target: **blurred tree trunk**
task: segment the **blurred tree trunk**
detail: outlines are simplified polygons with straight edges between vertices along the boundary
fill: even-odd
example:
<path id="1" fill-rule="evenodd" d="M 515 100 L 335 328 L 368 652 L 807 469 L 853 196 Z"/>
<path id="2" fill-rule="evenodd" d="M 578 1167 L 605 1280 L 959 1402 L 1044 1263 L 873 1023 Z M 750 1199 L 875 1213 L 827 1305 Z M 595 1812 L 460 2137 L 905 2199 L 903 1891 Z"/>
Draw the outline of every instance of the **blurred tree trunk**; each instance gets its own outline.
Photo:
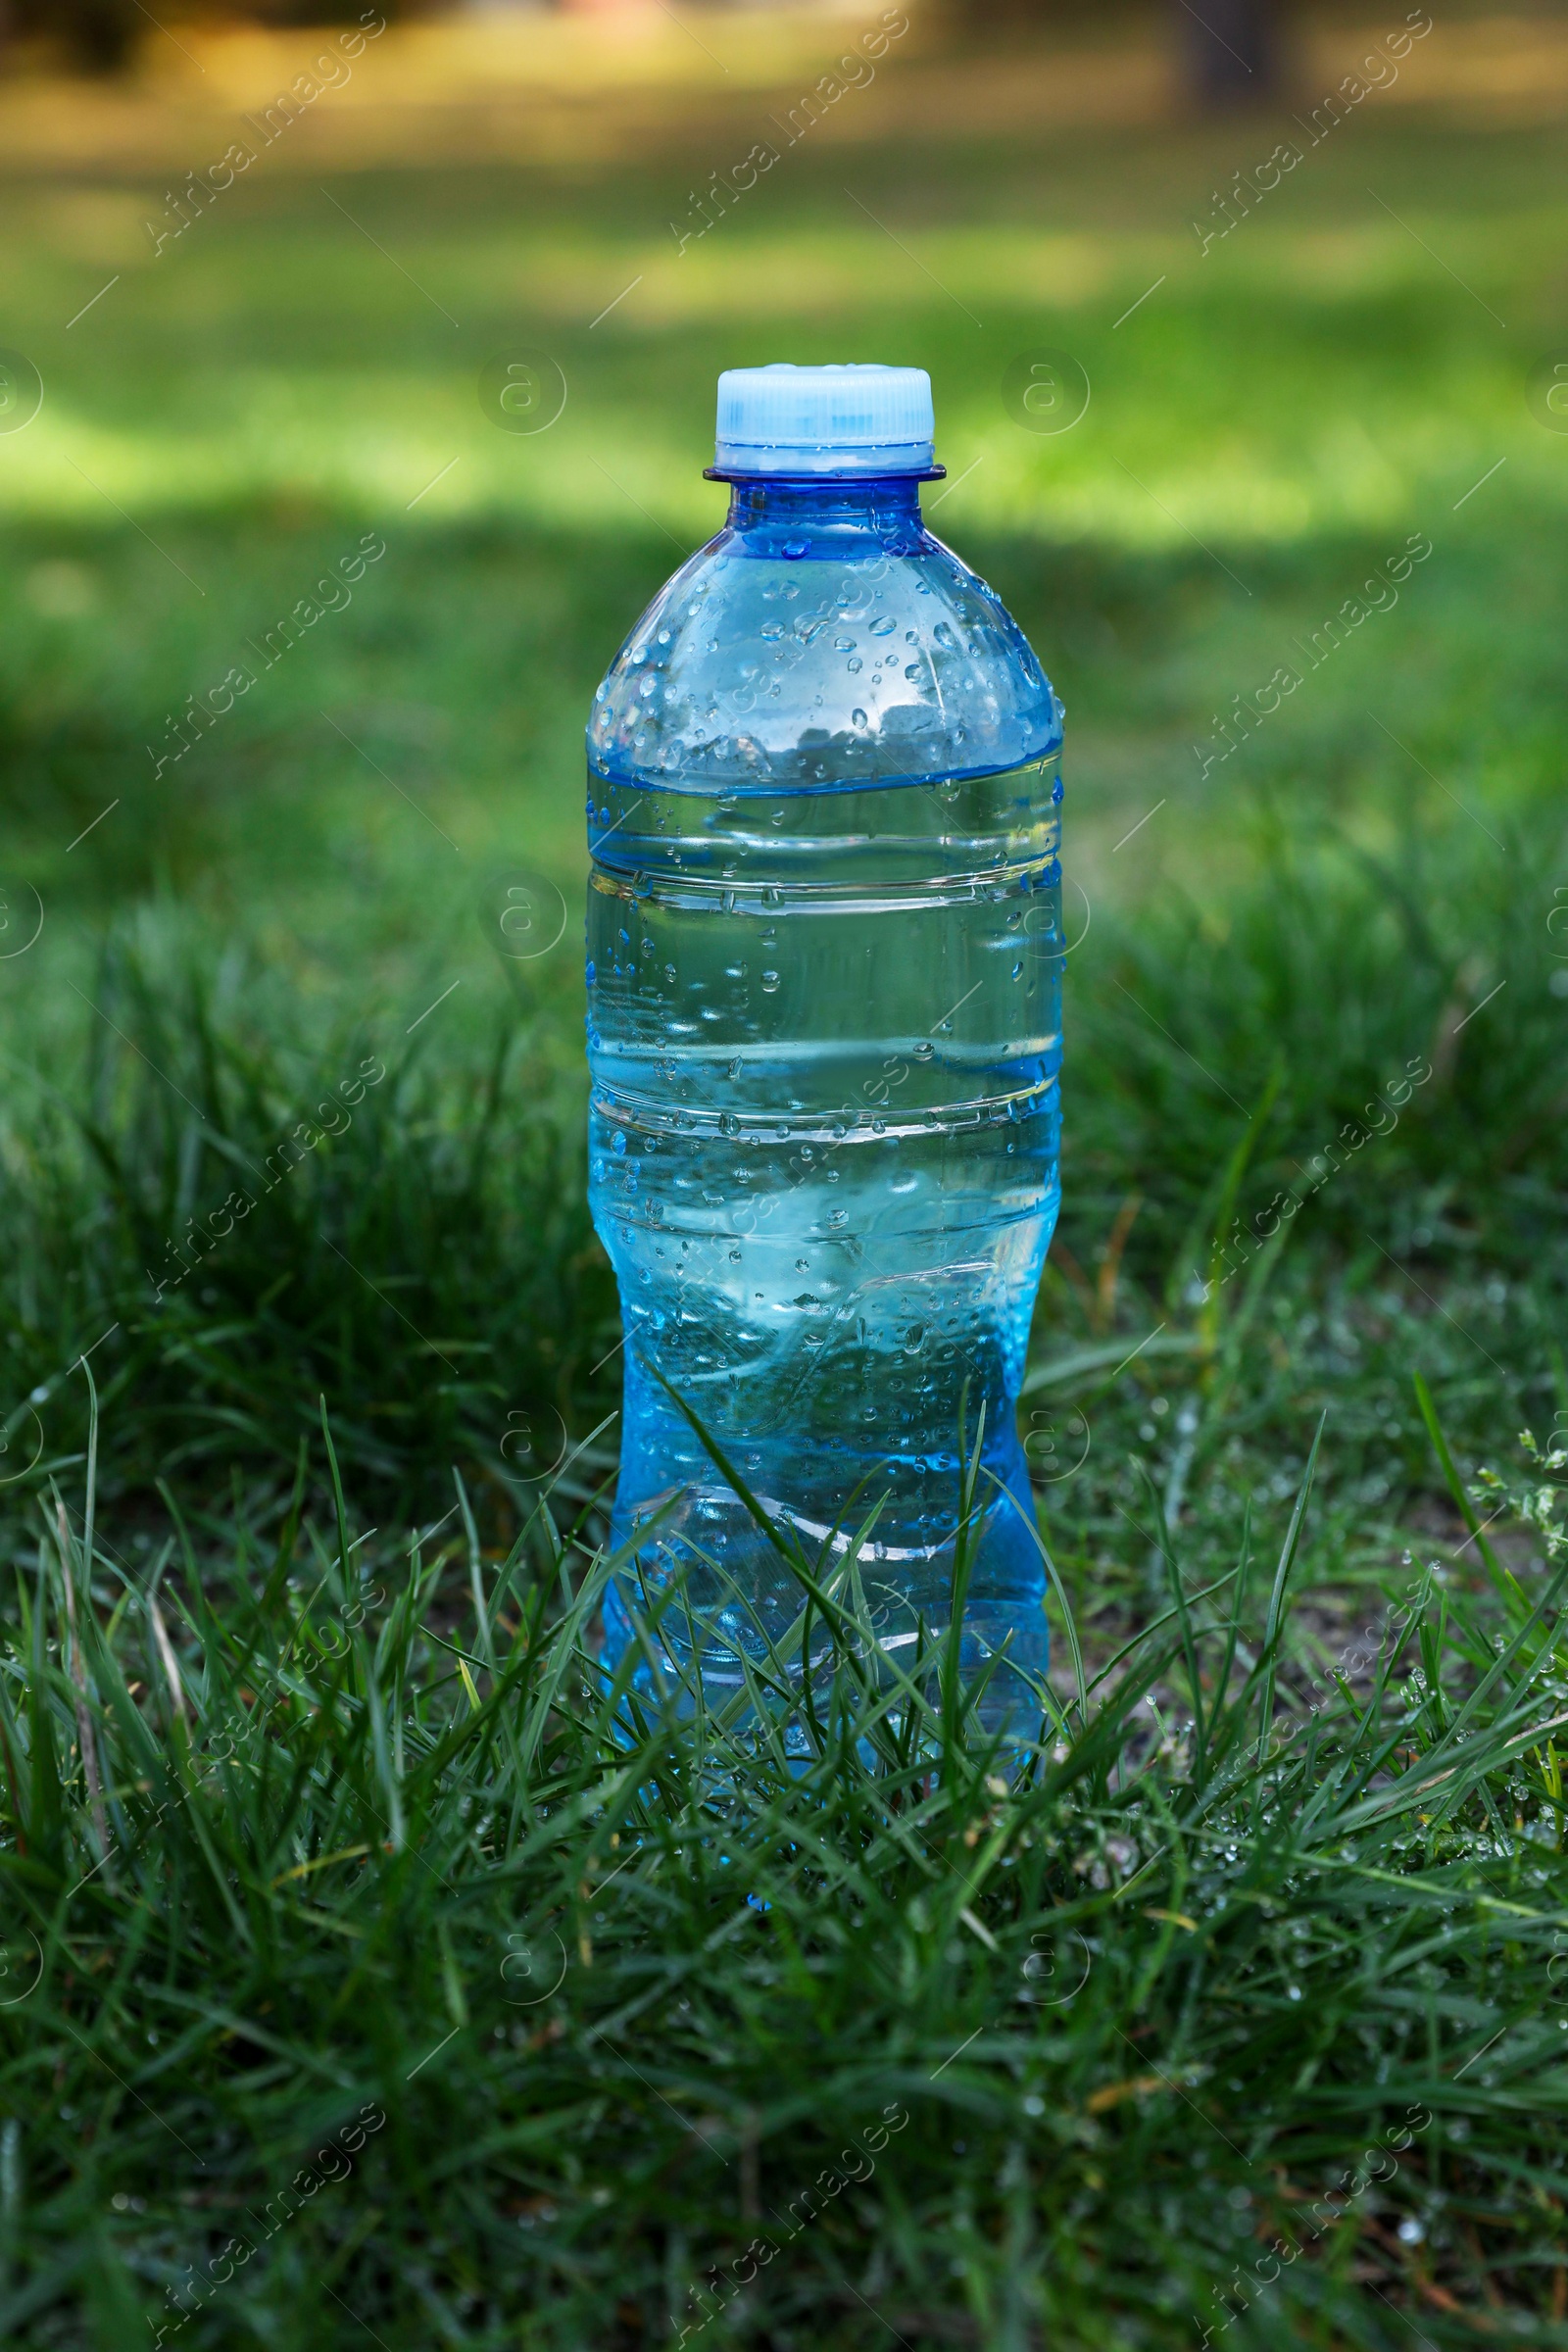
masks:
<path id="1" fill-rule="evenodd" d="M 1174 17 L 1184 83 L 1190 96 L 1201 106 L 1215 108 L 1277 97 L 1281 79 L 1278 0 L 1175 0 L 1170 12 Z M 1090 8 L 1081 0 L 941 0 L 942 12 L 962 44 L 1004 44 L 1052 30 L 1069 30 L 1078 36 L 1095 27 L 1108 43 L 1142 29 L 1148 18 L 1135 0 Z"/>
<path id="2" fill-rule="evenodd" d="M 46 34 L 61 45 L 74 63 L 92 73 L 115 73 L 125 65 L 148 19 L 130 0 L 0 0 L 0 41 L 7 32 Z"/>
<path id="3" fill-rule="evenodd" d="M 1205 107 L 1223 107 L 1268 99 L 1278 90 L 1279 69 L 1276 11 L 1272 0 L 1176 0 L 1189 86 L 1194 96 Z"/>

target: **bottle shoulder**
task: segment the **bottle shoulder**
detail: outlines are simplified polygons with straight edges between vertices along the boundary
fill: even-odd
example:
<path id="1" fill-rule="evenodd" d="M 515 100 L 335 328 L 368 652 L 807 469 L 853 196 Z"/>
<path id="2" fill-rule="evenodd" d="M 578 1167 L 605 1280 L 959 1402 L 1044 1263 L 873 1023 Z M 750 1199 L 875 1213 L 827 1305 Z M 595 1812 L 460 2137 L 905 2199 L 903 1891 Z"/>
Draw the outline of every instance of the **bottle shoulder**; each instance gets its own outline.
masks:
<path id="1" fill-rule="evenodd" d="M 619 650 L 596 695 L 586 737 L 590 766 L 610 780 L 706 792 L 812 791 L 1009 768 L 1055 750 L 1061 739 L 1061 705 L 1023 633 L 989 585 L 923 527 L 893 549 L 866 531 L 820 532 L 800 539 L 726 528 L 685 563 L 653 601 Z"/>

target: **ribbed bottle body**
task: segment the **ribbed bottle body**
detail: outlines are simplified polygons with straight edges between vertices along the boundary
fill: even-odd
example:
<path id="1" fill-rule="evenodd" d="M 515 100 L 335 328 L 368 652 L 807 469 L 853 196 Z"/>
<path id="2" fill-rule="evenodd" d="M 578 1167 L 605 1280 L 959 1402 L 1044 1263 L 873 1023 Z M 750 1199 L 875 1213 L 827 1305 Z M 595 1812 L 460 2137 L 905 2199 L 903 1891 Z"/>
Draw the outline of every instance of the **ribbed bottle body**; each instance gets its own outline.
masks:
<path id="1" fill-rule="evenodd" d="M 627 693 L 636 762 L 590 736 L 588 967 L 591 1207 L 621 1288 L 626 1361 L 615 1541 L 649 1530 L 609 1611 L 612 1649 L 627 1639 L 625 1600 L 682 1584 L 662 1632 L 718 1688 L 739 1678 L 739 1653 L 782 1635 L 800 1610 L 800 1591 L 670 1396 L 673 1390 L 763 1505 L 830 1559 L 861 1536 L 861 1574 L 884 1646 L 897 1653 L 947 1623 L 964 1460 L 983 1429 L 982 1527 L 963 1627 L 972 1662 L 1003 1643 L 1035 1672 L 1046 1664 L 1042 1568 L 1014 1416 L 1032 1307 L 1058 1202 L 1060 1019 L 1059 725 L 1044 678 L 996 680 L 996 647 L 956 638 L 954 582 L 978 594 L 971 637 L 1018 637 L 993 598 L 910 520 L 908 498 L 898 502 L 904 555 L 881 538 L 856 549 L 798 556 L 765 551 L 729 563 L 719 627 L 688 565 L 622 653 L 636 691 L 637 649 L 658 644 L 663 606 L 696 608 L 707 699 L 684 693 L 682 759 Z M 902 659 L 873 728 L 859 647 L 906 609 L 975 681 L 965 696 Z M 789 589 L 813 591 L 781 664 L 794 717 L 770 709 L 766 625 Z M 967 748 L 1020 750 L 1029 725 L 986 728 L 986 709 L 1026 710 L 1033 689 L 1036 744 L 1004 765 L 968 765 Z M 722 755 L 689 741 L 699 701 Z M 733 694 L 774 726 L 748 740 Z M 901 776 L 889 744 L 921 762 Z"/>

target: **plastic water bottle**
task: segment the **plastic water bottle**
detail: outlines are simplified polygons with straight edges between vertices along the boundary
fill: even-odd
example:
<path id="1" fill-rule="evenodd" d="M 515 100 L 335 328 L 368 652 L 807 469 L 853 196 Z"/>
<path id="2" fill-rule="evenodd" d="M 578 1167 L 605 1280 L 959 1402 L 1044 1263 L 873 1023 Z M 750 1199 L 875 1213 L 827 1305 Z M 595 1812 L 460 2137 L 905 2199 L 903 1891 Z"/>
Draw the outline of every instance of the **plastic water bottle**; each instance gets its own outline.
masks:
<path id="1" fill-rule="evenodd" d="M 719 378 L 716 477 L 732 486 L 726 526 L 674 573 L 624 642 L 597 693 L 587 735 L 591 873 L 587 937 L 591 1210 L 618 1279 L 625 1333 L 621 1459 L 612 1532 L 628 1562 L 606 1606 L 611 1658 L 633 1638 L 626 1608 L 665 1603 L 659 1638 L 721 1700 L 741 1680 L 740 1656 L 781 1637 L 801 1611 L 801 1590 L 670 1397 L 683 1398 L 755 1494 L 829 1575 L 872 1521 L 858 1561 L 879 1642 L 898 1659 L 949 1624 L 963 1470 L 983 1428 L 978 1529 L 960 1637 L 966 1673 L 1007 1643 L 984 1715 L 996 1723 L 1028 1702 L 1008 1659 L 1038 1676 L 1047 1664 L 1043 1565 L 1015 1413 L 1032 1309 L 1058 1204 L 1060 1005 L 1059 701 L 997 595 L 922 525 L 918 490 L 936 477 L 929 377 L 915 368 L 777 366 L 728 371 Z"/>

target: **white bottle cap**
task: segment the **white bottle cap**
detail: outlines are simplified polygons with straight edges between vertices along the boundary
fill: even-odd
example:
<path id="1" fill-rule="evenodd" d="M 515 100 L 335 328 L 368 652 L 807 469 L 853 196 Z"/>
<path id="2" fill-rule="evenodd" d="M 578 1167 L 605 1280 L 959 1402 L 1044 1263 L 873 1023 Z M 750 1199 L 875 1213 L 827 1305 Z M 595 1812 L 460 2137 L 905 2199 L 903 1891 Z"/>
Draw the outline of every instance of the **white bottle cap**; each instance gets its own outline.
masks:
<path id="1" fill-rule="evenodd" d="M 766 367 L 726 370 L 718 378 L 715 470 L 721 474 L 841 474 L 881 475 L 929 472 L 933 465 L 934 415 L 929 375 L 921 368 L 854 364 L 805 367 L 777 363 Z"/>

